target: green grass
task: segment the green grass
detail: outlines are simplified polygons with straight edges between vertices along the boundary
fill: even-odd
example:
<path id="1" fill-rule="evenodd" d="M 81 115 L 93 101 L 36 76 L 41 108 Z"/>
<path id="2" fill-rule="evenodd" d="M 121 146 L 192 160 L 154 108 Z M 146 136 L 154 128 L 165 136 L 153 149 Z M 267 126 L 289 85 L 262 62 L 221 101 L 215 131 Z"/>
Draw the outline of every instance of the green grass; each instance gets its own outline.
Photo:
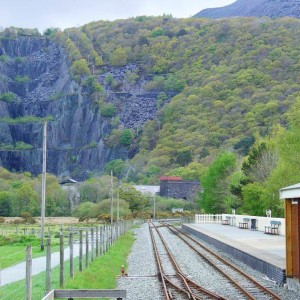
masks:
<path id="1" fill-rule="evenodd" d="M 21 262 L 25 260 L 26 256 L 26 245 L 28 244 L 32 245 L 32 254 L 33 258 L 39 257 L 45 255 L 45 251 L 40 251 L 40 239 L 33 235 L 18 235 L 14 234 L 12 235 L 4 236 L 0 236 L 0 269 L 3 269 Z M 52 252 L 59 251 L 59 246 L 57 238 L 56 240 L 52 240 Z"/>
<path id="2" fill-rule="evenodd" d="M 122 236 L 104 256 L 98 257 L 90 267 L 81 273 L 77 272 L 74 279 L 69 279 L 66 283 L 65 287 L 72 289 L 111 289 L 116 287 L 116 276 L 120 274 L 120 270 L 122 265 L 126 266 L 126 259 L 128 255 L 134 240 L 132 234 L 127 234 Z"/>
<path id="3" fill-rule="evenodd" d="M 90 263 L 89 268 L 80 273 L 79 271 L 75 272 L 74 280 L 70 278 L 69 273 L 70 263 L 66 261 L 64 266 L 65 270 L 65 284 L 64 288 L 69 289 L 116 289 L 117 277 L 120 273 L 121 265 L 126 265 L 126 259 L 129 253 L 134 240 L 134 238 L 131 232 L 129 232 L 119 238 L 109 250 L 106 254 L 96 258 L 93 263 Z M 25 280 L 20 281 L 0 288 L 0 300 L 21 299 L 25 299 Z M 32 282 L 33 291 L 32 300 L 38 300 L 42 299 L 45 293 L 45 271 L 33 277 Z M 52 289 L 59 289 L 59 267 L 52 269 L 51 277 L 51 283 Z M 79 265 L 79 260 L 77 257 L 74 261 L 75 270 Z M 83 265 L 85 266 L 85 261 L 83 261 Z"/>

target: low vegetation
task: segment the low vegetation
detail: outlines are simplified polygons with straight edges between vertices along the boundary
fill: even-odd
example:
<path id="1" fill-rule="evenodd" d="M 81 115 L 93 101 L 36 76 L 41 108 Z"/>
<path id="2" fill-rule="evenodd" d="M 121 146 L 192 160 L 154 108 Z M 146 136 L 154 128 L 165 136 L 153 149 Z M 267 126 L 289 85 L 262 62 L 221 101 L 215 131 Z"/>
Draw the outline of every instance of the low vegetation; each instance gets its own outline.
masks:
<path id="1" fill-rule="evenodd" d="M 79 271 L 75 271 L 75 275 L 74 280 L 70 278 L 67 271 L 65 274 L 66 282 L 64 288 L 72 288 L 76 289 L 80 288 L 89 289 L 87 288 L 98 289 L 111 289 L 116 288 L 117 282 L 117 277 L 120 273 L 121 264 L 126 266 L 126 260 L 134 240 L 132 233 L 129 232 L 118 239 L 112 246 L 105 255 L 95 258 L 94 262 L 90 264 L 88 269 L 85 269 L 81 274 Z M 21 281 L 5 286 L 0 289 L 0 297 L 7 297 L 10 295 L 11 299 L 25 299 L 25 281 L 21 279 Z M 33 277 L 32 284 L 32 290 L 33 292 L 32 299 L 42 299 L 45 294 L 45 271 Z M 52 268 L 51 277 L 51 285 L 53 289 L 59 289 L 59 277 L 60 272 L 59 267 Z M 64 266 L 66 271 L 70 268 L 69 262 L 67 261 Z M 78 258 L 76 258 L 74 265 L 78 267 Z M 23 260 L 25 255 L 25 249 L 23 255 Z"/>

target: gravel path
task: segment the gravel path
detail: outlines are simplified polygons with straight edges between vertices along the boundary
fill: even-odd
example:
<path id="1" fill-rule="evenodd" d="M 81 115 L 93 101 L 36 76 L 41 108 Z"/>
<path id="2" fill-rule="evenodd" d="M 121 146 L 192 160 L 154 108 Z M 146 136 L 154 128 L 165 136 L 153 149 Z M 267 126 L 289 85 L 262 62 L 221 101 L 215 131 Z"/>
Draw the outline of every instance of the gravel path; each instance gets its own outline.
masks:
<path id="1" fill-rule="evenodd" d="M 148 224 L 144 224 L 134 232 L 136 239 L 131 252 L 128 258 L 128 269 L 125 271 L 128 273 L 128 277 L 122 277 L 119 279 L 118 286 L 119 289 L 126 289 L 127 293 L 127 300 L 139 300 L 143 299 L 150 300 L 163 300 L 161 287 L 157 277 L 157 270 L 149 231 Z M 199 274 L 199 270 L 195 266 L 199 263 L 199 259 L 192 255 L 188 255 L 188 252 L 184 246 L 180 243 L 176 242 L 174 236 L 169 233 L 167 241 L 172 252 L 177 254 L 186 260 L 186 266 L 189 271 L 189 276 L 196 280 L 202 274 L 201 278 L 210 277 L 210 280 L 215 280 L 209 274 L 210 270 L 208 269 L 205 275 L 205 268 L 201 268 L 201 274 Z M 300 300 L 300 295 L 294 292 L 278 286 L 274 283 L 271 283 L 273 285 L 272 289 L 278 293 L 283 300 Z M 259 279 L 260 281 L 267 276 L 256 271 L 227 255 L 222 255 L 226 258 L 248 273 L 252 277 Z M 266 284 L 270 287 L 270 282 L 269 283 L 266 277 Z M 219 288 L 225 288 L 223 286 Z"/>
<path id="2" fill-rule="evenodd" d="M 160 281 L 158 281 L 156 264 L 152 246 L 151 239 L 148 227 L 148 224 L 144 224 L 139 228 L 134 231 L 136 240 L 132 248 L 132 250 L 127 260 L 128 268 L 126 271 L 129 277 L 122 277 L 119 279 L 118 286 L 119 289 L 126 289 L 127 293 L 127 300 L 163 300 L 161 293 Z"/>

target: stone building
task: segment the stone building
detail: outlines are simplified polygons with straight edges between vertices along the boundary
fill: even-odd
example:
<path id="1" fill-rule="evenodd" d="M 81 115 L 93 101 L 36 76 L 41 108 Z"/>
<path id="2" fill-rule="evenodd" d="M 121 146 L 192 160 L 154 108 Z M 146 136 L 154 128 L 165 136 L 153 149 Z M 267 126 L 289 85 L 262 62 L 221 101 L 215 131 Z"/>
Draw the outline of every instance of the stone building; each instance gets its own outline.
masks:
<path id="1" fill-rule="evenodd" d="M 177 199 L 182 199 L 190 201 L 193 201 L 197 195 L 197 194 L 200 190 L 200 185 L 199 181 L 183 181 L 181 177 L 177 176 L 163 176 L 161 177 L 160 178 L 160 196 L 165 197 L 167 197 Z"/>
<path id="2" fill-rule="evenodd" d="M 80 194 L 79 189 L 80 183 L 73 179 L 69 178 L 66 178 L 60 181 L 61 188 L 64 190 L 68 193 L 68 197 L 70 205 L 70 209 L 72 212 L 75 208 L 75 207 L 79 205 L 80 201 Z"/>

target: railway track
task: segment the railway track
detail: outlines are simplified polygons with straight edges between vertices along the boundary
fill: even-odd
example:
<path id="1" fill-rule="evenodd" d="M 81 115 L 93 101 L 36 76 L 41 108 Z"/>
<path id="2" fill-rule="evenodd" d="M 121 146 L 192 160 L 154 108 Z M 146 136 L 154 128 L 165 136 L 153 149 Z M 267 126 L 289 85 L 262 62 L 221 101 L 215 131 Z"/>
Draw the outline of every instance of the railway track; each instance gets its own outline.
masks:
<path id="1" fill-rule="evenodd" d="M 164 297 L 166 300 L 181 299 L 205 300 L 214 299 L 218 299 L 220 300 L 225 298 L 214 293 L 206 289 L 195 282 L 183 274 L 174 257 L 171 253 L 165 241 L 158 229 L 153 223 L 149 223 L 149 228 L 155 256 L 159 272 L 160 281 L 162 282 Z"/>
<path id="2" fill-rule="evenodd" d="M 167 228 L 180 239 L 199 256 L 199 257 L 216 270 L 216 272 L 224 278 L 224 286 L 228 289 L 230 284 L 233 288 L 232 297 L 227 299 L 240 299 L 267 300 L 271 299 L 280 300 L 281 298 L 269 289 L 261 284 L 241 270 L 215 253 L 210 250 L 197 240 L 191 237 L 182 231 L 175 227 L 169 224 L 162 224 L 160 228 L 165 227 Z M 234 296 L 235 293 L 239 294 L 239 296 Z"/>

